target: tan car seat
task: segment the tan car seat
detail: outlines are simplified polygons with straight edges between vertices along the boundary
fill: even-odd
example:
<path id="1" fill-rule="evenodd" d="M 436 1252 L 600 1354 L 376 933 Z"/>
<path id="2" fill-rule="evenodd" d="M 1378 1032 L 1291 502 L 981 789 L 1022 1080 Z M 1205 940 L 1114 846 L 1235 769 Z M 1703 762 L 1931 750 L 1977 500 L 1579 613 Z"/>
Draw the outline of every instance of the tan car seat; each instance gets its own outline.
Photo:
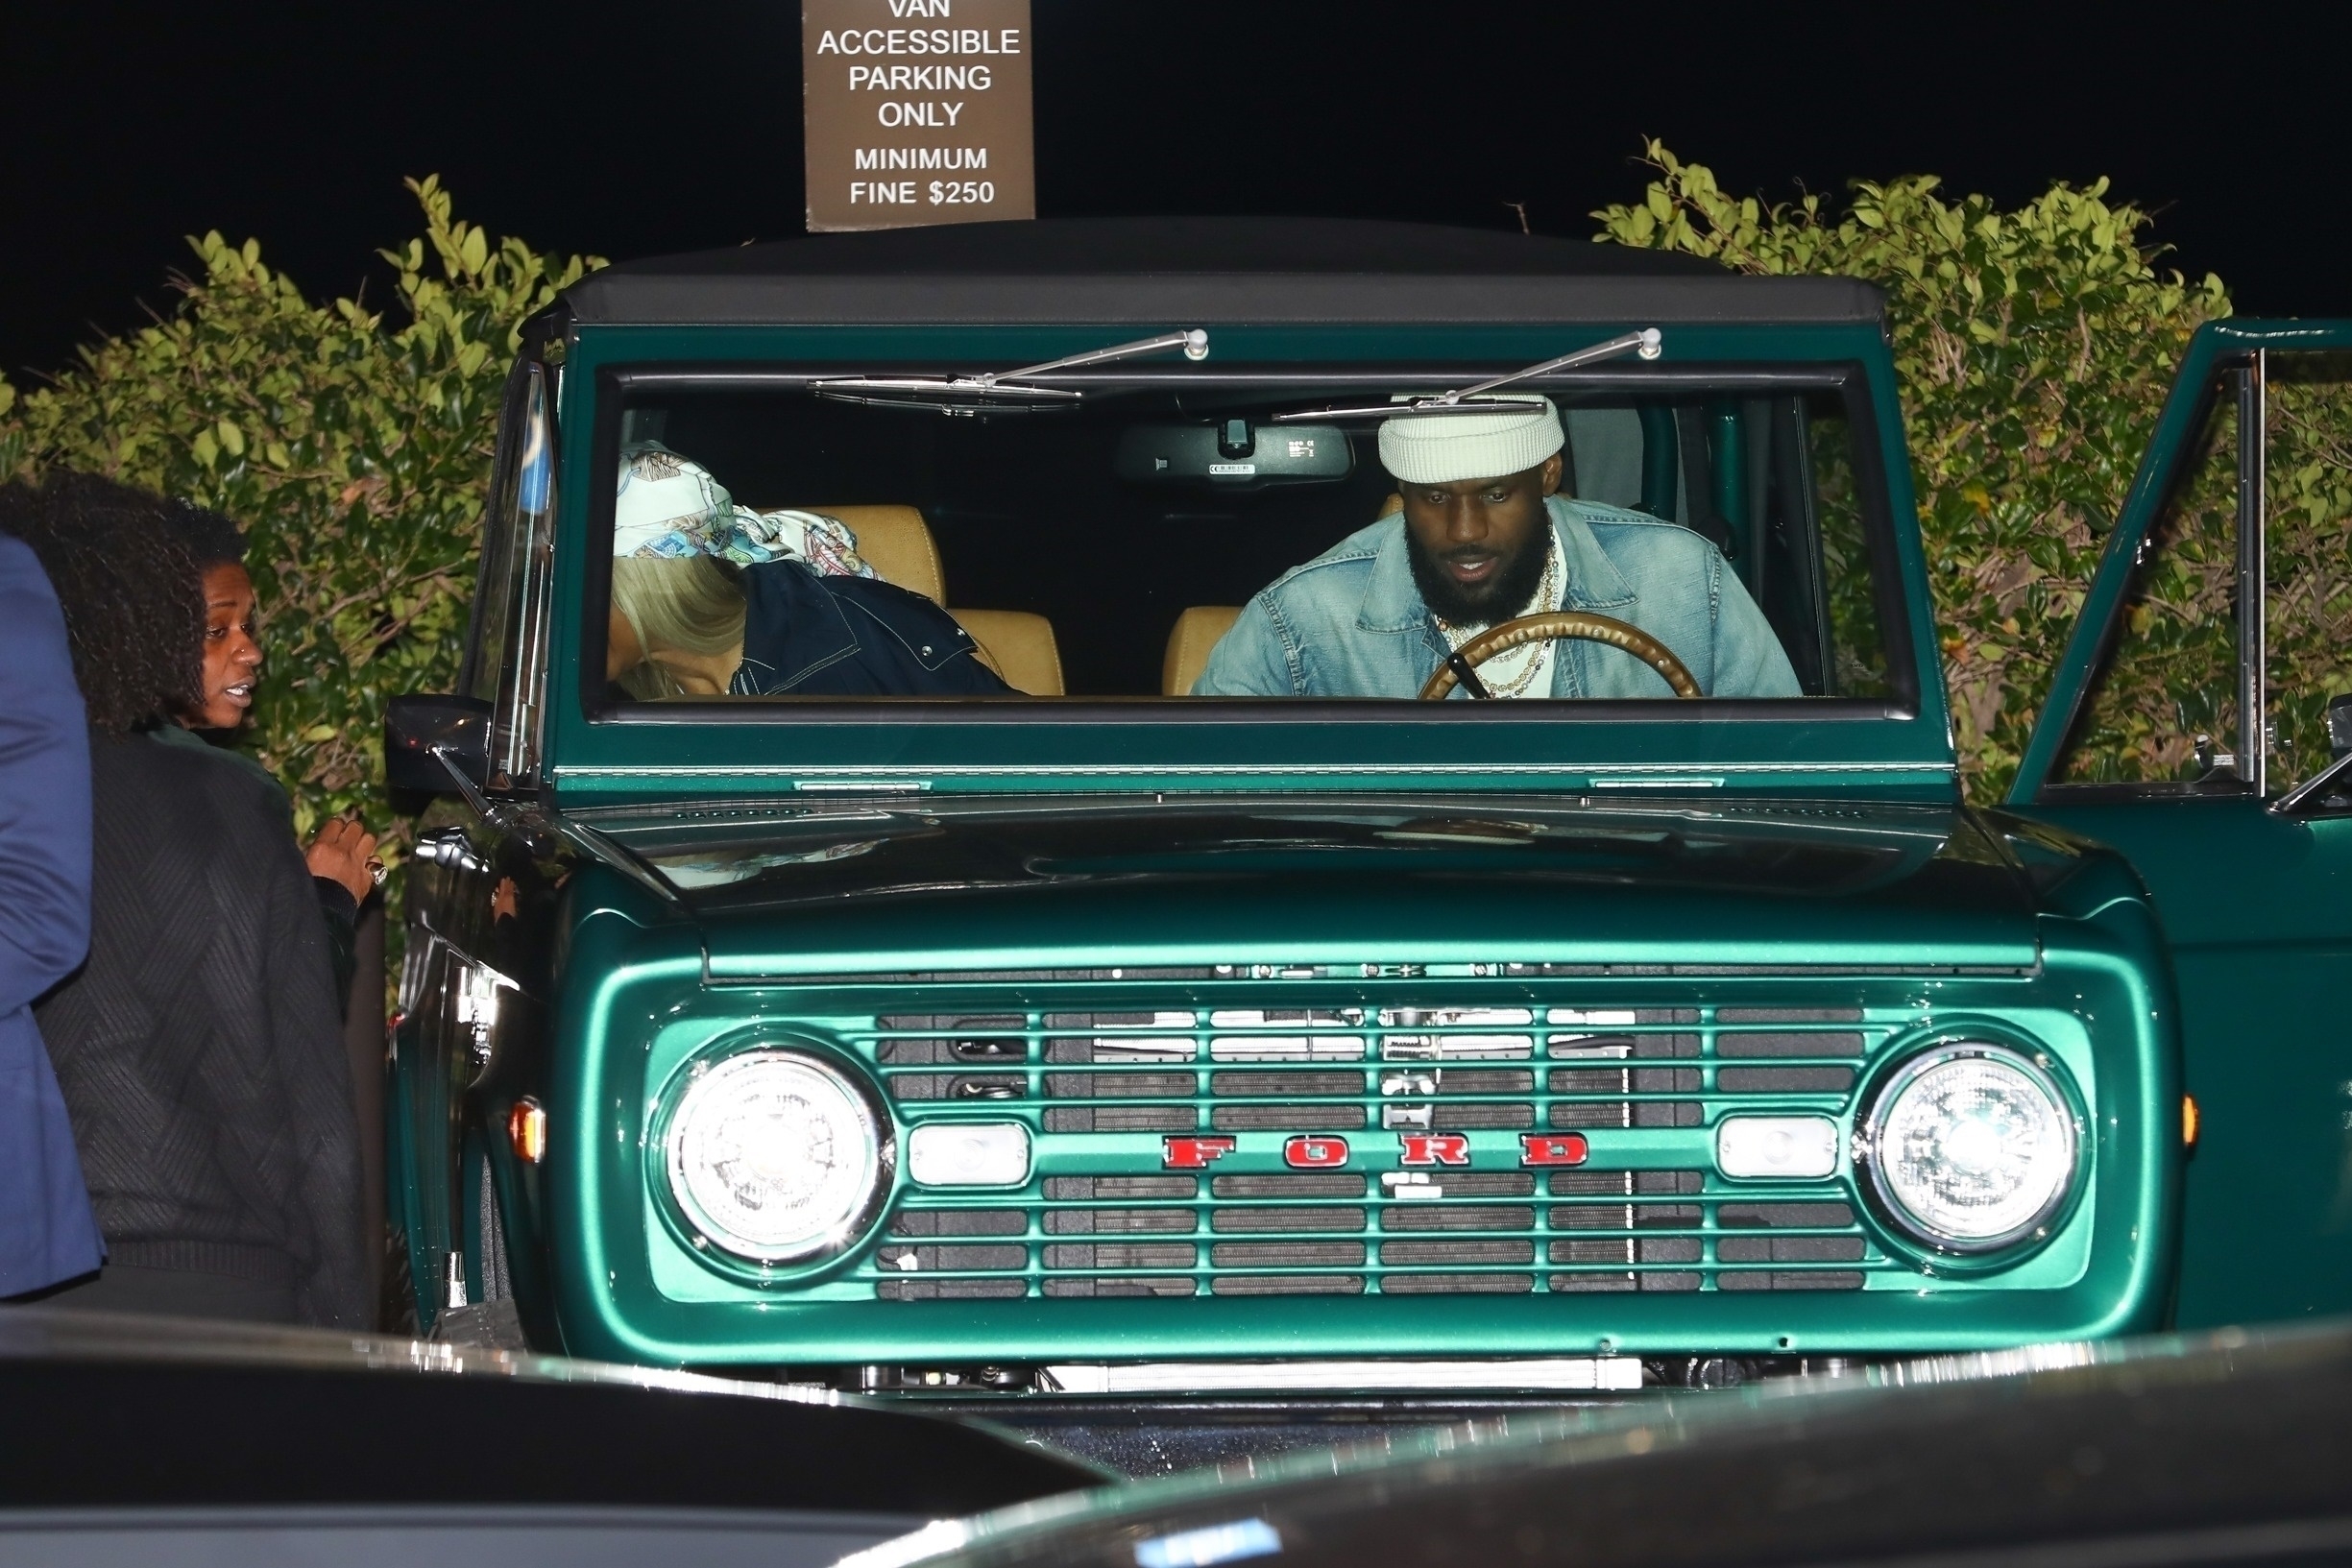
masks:
<path id="1" fill-rule="evenodd" d="M 1232 628 L 1242 610 L 1237 606 L 1192 606 L 1182 612 L 1170 634 L 1163 662 L 1163 695 L 1187 696 L 1203 670 L 1214 646 Z"/>
<path id="2" fill-rule="evenodd" d="M 1065 688 L 1055 637 L 1048 617 L 1021 611 L 956 609 L 949 612 L 974 639 L 982 662 L 1018 691 L 1036 696 L 1063 696 Z"/>
<path id="3" fill-rule="evenodd" d="M 812 508 L 822 515 L 837 518 L 855 533 L 861 553 L 883 580 L 921 594 L 943 607 L 946 603 L 943 566 L 934 539 L 918 508 L 903 505 L 855 505 Z"/>
<path id="4" fill-rule="evenodd" d="M 947 606 L 943 562 L 919 508 L 893 504 L 819 506 L 812 510 L 841 519 L 858 538 L 860 552 L 882 579 Z M 974 639 L 983 662 L 1018 691 L 1036 696 L 1063 696 L 1065 687 L 1056 639 L 1049 618 L 1023 611 L 948 610 Z"/>

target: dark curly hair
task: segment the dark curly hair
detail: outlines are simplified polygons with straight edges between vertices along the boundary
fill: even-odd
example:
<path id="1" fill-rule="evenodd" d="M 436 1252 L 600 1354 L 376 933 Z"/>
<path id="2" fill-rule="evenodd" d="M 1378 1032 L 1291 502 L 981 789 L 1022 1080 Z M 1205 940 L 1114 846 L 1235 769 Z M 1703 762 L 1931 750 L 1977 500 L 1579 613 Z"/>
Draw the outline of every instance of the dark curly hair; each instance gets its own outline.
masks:
<path id="1" fill-rule="evenodd" d="M 184 499 L 173 498 L 168 504 L 168 520 L 201 574 L 219 565 L 244 566 L 246 542 L 236 524 L 224 515 L 196 506 Z"/>
<path id="2" fill-rule="evenodd" d="M 16 481 L 0 486 L 0 530 L 23 540 L 38 559 L 59 596 L 68 633 L 73 666 L 90 724 L 104 731 L 125 733 L 201 706 L 203 644 L 206 621 L 200 571 L 171 520 L 171 504 L 154 495 L 95 475 L 53 470 L 38 487 Z"/>

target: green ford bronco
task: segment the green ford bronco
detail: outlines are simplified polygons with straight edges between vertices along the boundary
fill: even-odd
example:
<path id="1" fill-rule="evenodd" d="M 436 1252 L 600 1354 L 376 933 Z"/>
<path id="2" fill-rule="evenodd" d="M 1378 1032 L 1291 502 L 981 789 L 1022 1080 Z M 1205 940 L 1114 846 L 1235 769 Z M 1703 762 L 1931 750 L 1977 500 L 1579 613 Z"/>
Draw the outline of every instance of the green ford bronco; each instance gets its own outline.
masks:
<path id="1" fill-rule="evenodd" d="M 391 1187 L 421 1327 L 492 1326 L 579 1354 L 1039 1411 L 1577 1398 L 1913 1355 L 2352 1308 L 2352 1044 L 2334 1030 L 2352 934 L 2352 702 L 2331 709 L 2347 637 L 2351 325 L 2217 323 L 2194 338 L 2006 805 L 1963 805 L 1880 292 L 1855 279 L 1738 277 L 1690 258 L 1521 236 L 1342 221 L 1054 221 L 816 238 L 612 267 L 530 324 L 510 383 L 462 690 L 397 702 L 386 739 L 395 784 L 438 794 L 420 829 L 391 1084 Z"/>

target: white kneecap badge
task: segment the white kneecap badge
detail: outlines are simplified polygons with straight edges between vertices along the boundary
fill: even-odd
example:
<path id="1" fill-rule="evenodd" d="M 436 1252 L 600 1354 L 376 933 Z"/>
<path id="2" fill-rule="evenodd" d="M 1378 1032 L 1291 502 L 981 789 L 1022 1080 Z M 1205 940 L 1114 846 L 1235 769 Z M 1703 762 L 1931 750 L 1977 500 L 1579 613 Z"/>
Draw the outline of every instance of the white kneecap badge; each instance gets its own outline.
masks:
<path id="1" fill-rule="evenodd" d="M 921 1124 L 910 1131 L 908 1142 L 909 1177 L 915 1185 L 927 1187 L 1012 1187 L 1027 1182 L 1031 1164 L 1031 1141 L 1027 1127 L 1020 1123 L 956 1123 Z"/>
<path id="2" fill-rule="evenodd" d="M 1779 1117 L 1743 1116 L 1728 1118 L 1717 1125 L 1715 1158 L 1718 1170 L 1725 1176 L 1738 1178 L 1815 1179 L 1833 1175 L 1838 1168 L 1837 1124 L 1831 1118 L 1807 1116 Z"/>

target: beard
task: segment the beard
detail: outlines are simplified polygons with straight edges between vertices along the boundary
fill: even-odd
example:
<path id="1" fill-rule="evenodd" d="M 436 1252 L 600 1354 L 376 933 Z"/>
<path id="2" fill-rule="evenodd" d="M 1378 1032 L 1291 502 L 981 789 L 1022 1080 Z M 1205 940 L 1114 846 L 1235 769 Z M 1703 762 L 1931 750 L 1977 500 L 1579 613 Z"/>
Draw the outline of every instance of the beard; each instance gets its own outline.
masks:
<path id="1" fill-rule="evenodd" d="M 1444 568 L 1441 557 L 1426 550 L 1408 523 L 1405 532 L 1409 565 L 1416 585 L 1428 608 L 1443 620 L 1457 626 L 1484 625 L 1518 615 L 1540 587 L 1552 540 L 1548 517 L 1540 524 L 1488 582 L 1465 587 Z"/>

